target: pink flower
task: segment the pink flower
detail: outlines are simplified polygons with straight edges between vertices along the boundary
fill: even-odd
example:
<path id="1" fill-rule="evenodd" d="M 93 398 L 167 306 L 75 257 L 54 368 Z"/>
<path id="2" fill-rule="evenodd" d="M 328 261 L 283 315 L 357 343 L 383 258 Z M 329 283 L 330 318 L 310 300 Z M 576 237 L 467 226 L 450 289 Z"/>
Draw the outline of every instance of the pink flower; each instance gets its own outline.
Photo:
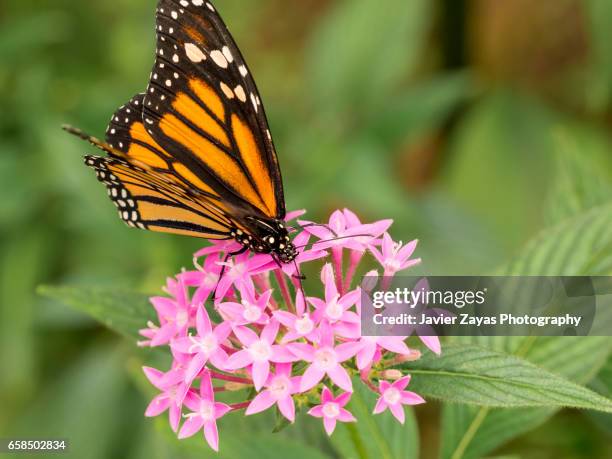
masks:
<path id="1" fill-rule="evenodd" d="M 159 323 L 159 327 L 152 323 L 148 323 L 148 328 L 140 330 L 140 334 L 150 339 L 150 341 L 141 342 L 141 345 L 157 346 L 168 343 L 171 339 L 178 335 L 184 335 L 195 313 L 195 308 L 191 308 L 191 303 L 188 298 L 184 283 L 180 280 L 168 279 L 166 290 L 173 292 L 172 293 L 173 298 L 159 296 L 151 297 L 150 301 L 157 313 Z"/>
<path id="2" fill-rule="evenodd" d="M 346 248 L 361 251 L 365 249 L 372 239 L 381 235 L 389 228 L 393 221 L 391 219 L 381 220 L 371 224 L 362 224 L 357 216 L 351 211 L 345 208 L 341 211 L 337 210 L 331 214 L 328 225 L 319 225 L 306 221 L 300 222 L 308 233 L 312 234 L 322 241 L 316 243 L 316 248 L 321 249 L 336 247 Z"/>
<path id="3" fill-rule="evenodd" d="M 376 353 L 377 349 L 382 348 L 397 354 L 404 355 L 409 355 L 411 352 L 405 342 L 406 337 L 392 336 L 362 336 L 359 342 L 361 347 L 357 353 L 356 360 L 358 369 L 362 370 L 371 365 Z"/>
<path id="4" fill-rule="evenodd" d="M 172 430 L 176 432 L 180 421 L 182 403 L 185 398 L 185 393 L 188 387 L 182 382 L 173 382 L 169 381 L 168 374 L 151 367 L 143 367 L 143 370 L 148 380 L 158 389 L 162 391 L 162 393 L 154 397 L 146 409 L 145 416 L 150 417 L 156 416 L 167 410 L 169 411 L 169 420 Z"/>
<path id="5" fill-rule="evenodd" d="M 198 310 L 196 317 L 196 325 L 197 335 L 175 339 L 171 344 L 172 349 L 179 352 L 192 355 L 191 361 L 189 363 L 185 372 L 185 381 L 189 383 L 193 380 L 204 367 L 205 364 L 209 361 L 219 369 L 223 369 L 228 358 L 227 352 L 222 348 L 222 344 L 228 337 L 231 331 L 231 327 L 229 323 L 223 322 L 213 329 L 209 316 L 205 308 L 202 305 Z"/>
<path id="6" fill-rule="evenodd" d="M 246 411 L 246 415 L 258 413 L 267 409 L 276 403 L 282 415 L 293 423 L 295 419 L 295 407 L 292 395 L 299 391 L 299 377 L 291 377 L 291 371 L 292 367 L 291 363 L 278 363 L 276 366 L 276 372 L 274 375 L 270 374 L 265 385 L 266 389 L 257 394 L 248 407 Z"/>
<path id="7" fill-rule="evenodd" d="M 274 318 L 288 329 L 287 333 L 282 338 L 281 343 L 287 343 L 304 337 L 312 342 L 317 339 L 316 327 L 317 323 L 311 316 L 310 313 L 306 312 L 301 315 L 293 314 L 287 311 L 282 311 L 274 311 Z"/>
<path id="8" fill-rule="evenodd" d="M 251 365 L 253 383 L 256 390 L 260 390 L 268 378 L 270 367 L 270 362 L 281 363 L 291 362 L 297 359 L 282 345 L 274 344 L 279 328 L 279 323 L 274 320 L 265 325 L 259 337 L 253 330 L 243 326 L 238 326 L 233 329 L 235 335 L 245 347 L 230 356 L 225 367 L 229 370 L 234 370 Z"/>
<path id="9" fill-rule="evenodd" d="M 411 377 L 408 375 L 391 383 L 383 380 L 379 381 L 379 391 L 381 395 L 377 402 L 373 411 L 374 414 L 379 414 L 388 408 L 396 419 L 403 424 L 405 419 L 405 413 L 402 405 L 413 405 L 425 403 L 425 400 L 416 393 L 404 390 L 407 386 Z"/>
<path id="10" fill-rule="evenodd" d="M 321 396 L 321 404 L 309 409 L 308 414 L 315 417 L 322 418 L 325 430 L 328 435 L 331 435 L 335 429 L 337 421 L 346 422 L 356 422 L 356 420 L 352 414 L 347 410 L 344 407 L 350 399 L 352 394 L 351 392 L 345 392 L 334 398 L 332 392 L 324 385 Z"/>
<path id="11" fill-rule="evenodd" d="M 251 323 L 262 324 L 266 324 L 269 320 L 269 316 L 265 313 L 273 290 L 267 290 L 257 297 L 253 283 L 246 283 L 241 291 L 242 298 L 241 303 L 229 302 L 219 303 L 217 307 L 221 314 L 235 324 L 239 325 L 243 325 Z"/>
<path id="12" fill-rule="evenodd" d="M 226 261 L 218 261 L 217 264 L 221 266 L 225 266 L 224 275 L 219 281 L 216 288 L 216 300 L 223 298 L 231 287 L 233 285 L 239 288 L 246 283 L 252 283 L 251 275 L 261 271 L 258 270 L 267 263 L 270 257 L 262 254 L 251 255 L 248 251 L 242 254 L 237 255 Z"/>
<path id="13" fill-rule="evenodd" d="M 384 220 L 364 225 L 354 213 L 345 209 L 333 212 L 327 225 L 288 228 L 298 253 L 294 262 L 280 264 L 269 254 L 248 252 L 232 255 L 242 247 L 233 240 L 218 241 L 194 254 L 194 269 L 186 270 L 167 280 L 166 295 L 150 299 L 158 315 L 157 325 L 150 321 L 141 333 L 146 339 L 138 344 L 170 349 L 173 364 L 166 373 L 146 366 L 142 369 L 159 392 L 146 409 L 145 416 L 155 416 L 168 412 L 171 427 L 181 439 L 193 435 L 202 428 L 206 440 L 214 450 L 218 450 L 217 419 L 229 412 L 246 409 L 245 414 L 250 415 L 275 407 L 290 423 L 296 419 L 296 403 L 308 406 L 310 415 L 322 418 L 326 432 L 331 435 L 337 423 L 357 421 L 346 408 L 353 386 L 351 375 L 357 373 L 366 387 L 380 395 L 375 408 L 376 414 L 388 408 L 401 423 L 404 419 L 403 404 L 423 403 L 420 397 L 404 390 L 409 380 L 399 369 L 389 369 L 399 362 L 417 360 L 421 353 L 409 349 L 403 336 L 362 336 L 361 309 L 369 298 L 361 296 L 362 287 L 353 283 L 362 259 L 371 252 L 384 271 L 383 283 L 398 271 L 418 263 L 419 259 L 410 259 L 417 243 L 396 244 L 386 232 L 392 220 Z M 331 260 L 321 268 L 322 294 L 314 289 L 317 279 L 309 280 L 307 299 L 296 276 L 305 264 L 330 255 Z M 439 353 L 440 343 L 436 336 L 419 336 L 427 346 Z M 363 287 L 369 292 L 377 287 L 378 271 L 370 271 L 371 280 Z M 243 396 L 230 406 L 220 402 Z M 413 330 L 418 334 L 431 335 L 429 330 Z M 301 212 L 287 214 L 287 220 L 299 216 Z M 312 402 L 314 395 L 321 397 L 319 406 Z M 313 236 L 321 240 L 309 245 Z M 379 380 L 379 389 L 370 382 Z M 335 398 L 332 391 L 343 391 Z"/>
<path id="14" fill-rule="evenodd" d="M 426 347 L 427 347 L 436 354 L 439 355 L 441 354 L 441 344 L 438 336 L 433 335 L 425 336 L 418 335 L 420 340 L 423 342 Z"/>
<path id="15" fill-rule="evenodd" d="M 418 240 L 414 240 L 405 245 L 400 242 L 396 243 L 392 240 L 389 234 L 385 233 L 383 236 L 382 248 L 382 252 L 370 245 L 370 250 L 379 263 L 384 267 L 384 276 L 392 276 L 397 272 L 408 268 L 421 262 L 421 258 L 410 259 L 416 247 Z"/>
<path id="16" fill-rule="evenodd" d="M 307 210 L 303 209 L 292 211 L 287 212 L 286 216 L 285 217 L 285 222 L 288 222 L 297 218 L 305 214 Z"/>
<path id="17" fill-rule="evenodd" d="M 227 405 L 223 403 L 215 402 L 211 378 L 209 372 L 205 371 L 202 376 L 202 380 L 200 384 L 200 396 L 194 394 L 192 398 L 185 400 L 185 404 L 193 411 L 185 415 L 186 420 L 180 430 L 178 437 L 180 439 L 190 437 L 203 428 L 205 439 L 213 450 L 218 451 L 218 445 L 219 441 L 216 420 L 225 415 L 231 408 Z"/>
<path id="18" fill-rule="evenodd" d="M 342 336 L 354 336 L 359 333 L 360 319 L 357 313 L 348 309 L 355 306 L 359 299 L 361 293 L 359 289 L 353 290 L 342 296 L 338 293 L 331 264 L 326 264 L 323 268 L 321 277 L 325 287 L 325 300 L 314 297 L 309 297 L 308 300 L 316 309 L 313 315 L 313 319 L 318 322 L 324 319 L 328 321 L 333 326 L 336 333 Z"/>
<path id="19" fill-rule="evenodd" d="M 360 347 L 359 343 L 353 342 L 347 342 L 334 347 L 334 336 L 331 325 L 324 321 L 319 328 L 319 344 L 316 346 L 304 343 L 290 343 L 287 346 L 295 355 L 301 359 L 311 363 L 309 367 L 305 370 L 300 383 L 300 392 L 304 392 L 310 389 L 320 382 L 326 374 L 338 386 L 347 391 L 352 391 L 352 383 L 349 375 L 341 363 L 353 357 Z"/>
<path id="20" fill-rule="evenodd" d="M 199 265 L 197 261 L 198 256 L 194 256 L 193 260 L 196 271 L 185 271 L 180 273 L 177 277 L 181 279 L 187 287 L 197 287 L 192 299 L 192 304 L 205 304 L 211 294 L 215 289 L 218 284 L 222 267 L 218 264 L 219 258 L 219 253 L 214 253 L 205 258 L 203 265 Z"/>

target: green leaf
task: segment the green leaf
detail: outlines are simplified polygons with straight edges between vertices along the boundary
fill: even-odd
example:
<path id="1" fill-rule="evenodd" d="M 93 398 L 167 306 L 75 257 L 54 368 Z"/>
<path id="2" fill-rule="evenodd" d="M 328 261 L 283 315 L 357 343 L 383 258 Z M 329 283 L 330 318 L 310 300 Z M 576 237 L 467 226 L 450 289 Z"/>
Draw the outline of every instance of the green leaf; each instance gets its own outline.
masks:
<path id="1" fill-rule="evenodd" d="M 536 237 L 505 267 L 499 271 L 499 275 L 603 275 L 612 272 L 612 204 L 607 204 L 590 210 L 543 231 Z"/>
<path id="2" fill-rule="evenodd" d="M 452 404 L 448 404 L 443 407 L 442 420 L 442 458 L 481 457 L 487 454 L 505 442 L 542 424 L 556 412 L 558 408 L 539 408 L 495 409 Z M 519 338 L 520 344 L 516 350 L 527 360 L 577 382 L 586 383 L 604 362 L 612 349 L 612 343 L 608 336 L 596 337 L 543 337 Z M 465 337 L 454 341 L 483 343 L 483 338 Z M 600 412 L 601 416 L 610 416 Z"/>
<path id="3" fill-rule="evenodd" d="M 42 286 L 37 289 L 40 294 L 57 300 L 78 310 L 86 313 L 107 327 L 131 339 L 143 339 L 138 333 L 138 330 L 146 327 L 147 321 L 155 319 L 155 312 L 148 299 L 150 295 L 131 291 L 126 291 L 103 288 L 65 287 Z"/>
<path id="4" fill-rule="evenodd" d="M 430 354 L 418 361 L 403 365 L 402 368 L 413 375 L 412 389 L 426 397 L 435 398 L 445 401 L 493 407 L 518 407 L 539 406 L 558 407 L 565 406 L 591 409 L 608 412 L 612 412 L 612 401 L 588 389 L 532 364 L 524 359 L 475 346 L 446 345 L 442 356 L 436 357 Z"/>
<path id="5" fill-rule="evenodd" d="M 595 390 L 607 396 L 612 397 L 612 356 L 610 356 L 605 364 L 601 369 L 597 376 L 591 381 L 590 386 Z M 589 411 L 586 414 L 594 423 L 607 433 L 612 434 L 612 415 L 607 413 L 602 413 Z"/>
<path id="6" fill-rule="evenodd" d="M 612 178 L 609 171 L 612 167 L 608 158 L 609 146 L 590 131 L 580 137 L 579 132 L 565 129 L 556 131 L 557 155 L 557 169 L 556 178 L 549 196 L 547 205 L 545 209 L 547 221 L 552 224 L 560 222 L 599 205 L 612 202 Z"/>
<path id="7" fill-rule="evenodd" d="M 609 259 L 612 240 L 612 206 L 604 205 L 583 213 L 543 231 L 537 236 L 507 265 L 499 270 L 502 275 L 606 275 L 608 263 L 600 262 Z M 443 408 L 442 458 L 479 457 L 488 453 L 504 442 L 543 423 L 556 412 L 559 408 L 537 408 L 505 410 L 448 405 Z M 595 337 L 460 337 L 452 340 L 455 344 L 476 345 L 518 355 L 533 363 L 579 383 L 586 383 L 601 366 L 611 351 L 611 342 L 607 336 Z"/>
<path id="8" fill-rule="evenodd" d="M 348 459 L 352 458 L 369 459 L 406 459 L 419 457 L 419 444 L 418 429 L 412 408 L 405 408 L 406 418 L 404 425 L 399 424 L 388 411 L 377 415 L 371 414 L 378 397 L 358 380 L 354 380 L 354 391 L 350 401 L 346 408 L 359 420 L 355 423 L 338 423 L 335 431 L 330 440 L 340 457 Z"/>

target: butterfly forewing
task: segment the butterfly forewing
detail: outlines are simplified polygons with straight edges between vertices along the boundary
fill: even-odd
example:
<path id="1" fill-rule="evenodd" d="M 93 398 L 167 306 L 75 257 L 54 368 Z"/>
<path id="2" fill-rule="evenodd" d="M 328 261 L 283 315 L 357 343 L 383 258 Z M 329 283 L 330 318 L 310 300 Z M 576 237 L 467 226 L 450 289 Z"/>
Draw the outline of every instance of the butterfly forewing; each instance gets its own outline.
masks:
<path id="1" fill-rule="evenodd" d="M 169 164 L 176 174 L 196 184 L 204 184 L 224 202 L 234 214 L 270 218 L 283 218 L 285 212 L 281 178 L 266 119 L 259 95 L 249 71 L 237 47 L 213 6 L 209 2 L 161 0 L 158 5 L 156 24 L 157 32 L 157 45 L 156 60 L 144 100 L 142 118 L 145 130 L 176 162 Z"/>

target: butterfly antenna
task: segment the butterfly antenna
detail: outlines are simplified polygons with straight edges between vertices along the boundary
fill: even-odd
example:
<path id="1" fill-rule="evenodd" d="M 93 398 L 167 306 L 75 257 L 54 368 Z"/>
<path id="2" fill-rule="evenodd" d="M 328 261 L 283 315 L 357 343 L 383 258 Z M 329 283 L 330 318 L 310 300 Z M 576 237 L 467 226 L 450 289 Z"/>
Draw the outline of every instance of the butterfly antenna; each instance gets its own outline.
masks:
<path id="1" fill-rule="evenodd" d="M 325 228 L 331 232 L 334 233 L 332 229 L 326 224 L 318 223 L 311 222 L 304 225 L 300 225 L 297 221 L 295 225 L 292 225 L 292 227 L 294 226 L 302 230 L 307 229 L 305 228 L 316 226 L 320 226 Z"/>
<path id="2" fill-rule="evenodd" d="M 66 124 L 62 125 L 62 129 L 67 132 L 78 137 L 83 140 L 87 141 L 91 144 L 100 149 L 111 155 L 118 157 L 125 157 L 125 154 L 121 151 L 116 149 L 94 136 L 89 135 L 81 130 L 70 125 Z"/>
<path id="3" fill-rule="evenodd" d="M 310 245 L 313 246 L 320 243 L 328 242 L 345 239 L 364 237 L 374 238 L 376 237 L 369 234 L 354 234 L 356 235 L 344 236 L 340 236 L 333 238 L 315 241 L 300 246 L 296 246 L 296 249 L 301 249 L 306 247 Z"/>

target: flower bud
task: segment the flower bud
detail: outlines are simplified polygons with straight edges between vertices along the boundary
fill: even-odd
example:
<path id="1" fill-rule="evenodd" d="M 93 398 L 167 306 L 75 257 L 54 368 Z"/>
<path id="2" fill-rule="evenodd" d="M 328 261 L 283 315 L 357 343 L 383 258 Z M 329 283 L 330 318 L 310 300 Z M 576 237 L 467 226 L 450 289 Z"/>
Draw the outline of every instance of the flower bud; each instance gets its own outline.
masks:
<path id="1" fill-rule="evenodd" d="M 397 356 L 394 360 L 395 365 L 396 364 L 413 361 L 419 360 L 421 356 L 421 352 L 418 350 L 411 350 L 409 354 L 401 355 Z"/>
<path id="2" fill-rule="evenodd" d="M 369 292 L 373 290 L 376 286 L 378 282 L 378 273 L 376 270 L 372 270 L 365 274 L 365 275 L 361 284 L 362 289 L 367 292 Z"/>
<path id="3" fill-rule="evenodd" d="M 402 377 L 403 375 L 401 371 L 396 369 L 387 369 L 389 370 L 384 370 L 381 374 L 382 377 L 386 379 L 392 380 L 396 380 Z"/>
<path id="4" fill-rule="evenodd" d="M 224 387 L 227 391 L 238 391 L 243 389 L 249 385 L 246 384 L 230 381 L 225 384 Z"/>

